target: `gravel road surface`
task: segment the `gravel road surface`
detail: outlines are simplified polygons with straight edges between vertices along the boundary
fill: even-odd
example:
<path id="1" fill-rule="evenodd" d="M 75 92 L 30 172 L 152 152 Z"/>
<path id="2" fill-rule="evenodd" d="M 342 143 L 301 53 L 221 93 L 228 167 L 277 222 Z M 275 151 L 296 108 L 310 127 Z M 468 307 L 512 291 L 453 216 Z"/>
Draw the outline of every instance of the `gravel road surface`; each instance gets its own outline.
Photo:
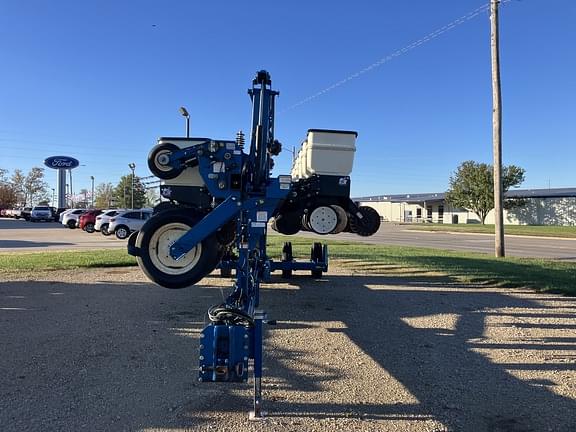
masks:
<path id="1" fill-rule="evenodd" d="M 13 275 L 0 283 L 0 431 L 40 431 L 458 431 L 567 431 L 576 431 L 576 299 L 521 290 L 464 287 L 432 276 L 420 279 L 344 273 L 333 263 L 333 270 L 322 282 L 301 275 L 288 282 L 278 279 L 262 288 L 262 303 L 271 318 L 280 320 L 278 326 L 267 328 L 264 389 L 265 407 L 269 414 L 263 422 L 249 422 L 246 413 L 251 405 L 251 384 L 201 384 L 196 381 L 198 334 L 203 326 L 207 307 L 221 301 L 231 281 L 209 277 L 193 288 L 171 291 L 150 284 L 136 268 L 66 271 Z"/>

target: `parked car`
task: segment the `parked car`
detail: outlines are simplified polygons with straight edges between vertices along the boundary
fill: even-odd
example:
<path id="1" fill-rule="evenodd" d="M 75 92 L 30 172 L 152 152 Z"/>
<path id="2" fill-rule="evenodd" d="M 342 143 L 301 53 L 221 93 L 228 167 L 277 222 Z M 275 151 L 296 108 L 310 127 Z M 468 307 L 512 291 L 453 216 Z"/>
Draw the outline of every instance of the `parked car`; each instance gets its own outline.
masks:
<path id="1" fill-rule="evenodd" d="M 63 213 L 62 214 L 62 224 L 66 226 L 71 229 L 77 228 L 78 220 L 80 216 L 80 215 L 86 212 L 86 209 L 72 209 Z"/>
<path id="2" fill-rule="evenodd" d="M 30 217 L 30 221 L 33 222 L 44 220 L 45 221 L 49 221 L 53 220 L 52 212 L 50 207 L 46 206 L 36 206 L 31 210 Z"/>
<path id="3" fill-rule="evenodd" d="M 68 210 L 67 208 L 57 208 L 51 207 L 53 216 L 53 220 L 56 222 L 59 222 L 60 220 L 60 215 L 64 212 Z"/>
<path id="4" fill-rule="evenodd" d="M 22 209 L 11 209 L 7 211 L 7 216 L 12 218 L 19 219 L 21 214 Z"/>
<path id="5" fill-rule="evenodd" d="M 95 226 L 94 227 L 95 231 L 99 231 L 105 236 L 111 235 L 112 233 L 108 231 L 110 217 L 111 218 L 115 216 L 122 212 L 126 211 L 126 209 L 111 209 L 107 210 L 104 210 L 102 214 L 96 216 Z"/>
<path id="6" fill-rule="evenodd" d="M 131 232 L 138 231 L 146 221 L 151 217 L 153 213 L 152 209 L 141 209 L 137 210 L 127 210 L 109 219 L 108 233 L 114 233 L 118 239 L 125 239 L 129 236 Z"/>
<path id="7" fill-rule="evenodd" d="M 30 220 L 32 209 L 31 207 L 24 207 L 20 212 L 19 217 L 25 219 L 26 221 L 30 221 Z"/>
<path id="8" fill-rule="evenodd" d="M 63 221 L 64 216 L 69 213 L 78 209 L 66 209 L 65 211 L 61 212 L 61 214 L 59 216 L 59 222 L 62 223 Z"/>
<path id="9" fill-rule="evenodd" d="M 80 215 L 78 224 L 79 228 L 89 233 L 93 233 L 95 231 L 95 227 L 96 217 L 102 213 L 102 210 L 98 209 L 91 209 Z"/>

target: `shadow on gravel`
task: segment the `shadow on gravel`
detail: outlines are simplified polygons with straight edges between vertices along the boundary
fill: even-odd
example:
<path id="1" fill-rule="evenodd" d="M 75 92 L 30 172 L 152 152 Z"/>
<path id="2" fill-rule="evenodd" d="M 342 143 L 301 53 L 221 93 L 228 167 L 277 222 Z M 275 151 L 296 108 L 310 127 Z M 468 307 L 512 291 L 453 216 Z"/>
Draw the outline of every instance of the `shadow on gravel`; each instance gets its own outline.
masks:
<path id="1" fill-rule="evenodd" d="M 573 359 L 576 354 L 576 339 L 572 337 L 541 338 L 500 344 L 483 342 L 487 315 L 497 315 L 501 318 L 520 316 L 532 321 L 529 325 L 545 330 L 551 328 L 540 321 L 549 317 L 575 319 L 576 313 L 564 310 L 555 314 L 553 305 L 542 308 L 541 304 L 483 289 L 460 291 L 455 287 L 439 288 L 437 283 L 427 284 L 420 281 L 419 288 L 412 289 L 401 280 L 403 287 L 386 286 L 391 278 L 376 276 L 328 276 L 329 286 L 319 286 L 309 279 L 297 278 L 293 281 L 300 289 L 296 292 L 265 291 L 264 302 L 274 304 L 274 314 L 285 316 L 282 305 L 292 304 L 290 319 L 303 322 L 342 321 L 345 328 L 333 331 L 342 331 L 361 349 L 407 388 L 421 403 L 415 406 L 391 405 L 382 400 L 382 405 L 318 405 L 296 406 L 288 402 L 275 403 L 271 410 L 279 415 L 311 416 L 319 418 L 348 417 L 353 413 L 364 419 L 385 419 L 398 418 L 415 420 L 432 417 L 438 419 L 453 431 L 576 431 L 576 400 L 557 395 L 547 380 L 521 380 L 507 371 L 576 371 L 576 362 L 557 364 L 557 357 L 543 361 L 522 357 L 527 362 L 498 364 L 488 358 L 492 350 L 504 350 L 511 360 L 518 357 L 515 353 L 525 350 L 546 354 L 549 350 L 561 351 L 563 360 Z M 433 328 L 413 328 L 404 319 L 437 314 L 458 314 L 455 331 Z M 539 313 L 501 313 L 488 311 L 503 308 L 539 309 Z M 303 299 L 317 306 L 312 309 L 300 307 Z M 337 306 L 328 310 L 321 306 L 336 302 Z M 569 332 L 573 325 L 567 324 L 566 328 Z M 350 368 L 362 367 L 351 363 Z"/>
<path id="2" fill-rule="evenodd" d="M 540 322 L 547 317 L 576 318 L 576 314 L 545 308 L 549 313 L 500 313 L 493 310 L 505 308 L 542 309 L 538 303 L 482 289 L 461 291 L 456 287 L 442 287 L 437 283 L 400 286 L 389 277 L 358 276 L 329 276 L 322 283 L 296 276 L 288 289 L 272 285 L 262 290 L 262 303 L 272 319 L 280 320 L 278 328 L 294 330 L 294 337 L 305 337 L 301 329 L 324 322 L 340 322 L 344 325 L 329 331 L 341 332 L 399 382 L 417 399 L 418 403 L 396 404 L 383 399 L 379 404 L 357 402 L 348 404 L 315 402 L 315 394 L 326 392 L 331 382 L 340 380 L 348 372 L 295 351 L 281 349 L 266 353 L 265 406 L 272 418 L 304 419 L 340 418 L 389 422 L 436 419 L 455 431 L 576 431 L 576 401 L 554 393 L 552 381 L 541 379 L 519 379 L 508 371 L 574 371 L 575 362 L 555 363 L 557 359 L 517 361 L 519 351 L 543 353 L 552 349 L 566 354 L 565 358 L 575 359 L 576 342 L 573 336 L 483 344 L 487 315 L 500 315 L 498 327 L 521 315 L 524 323 L 543 330 L 550 328 Z M 216 287 L 196 286 L 186 290 L 166 290 L 147 284 L 121 284 L 102 281 L 96 284 L 71 284 L 56 282 L 0 282 L 0 401 L 0 423 L 3 431 L 89 430 L 94 431 L 199 428 L 232 415 L 241 422 L 251 403 L 251 384 L 239 385 L 197 384 L 196 379 L 198 338 L 208 306 L 222 300 L 222 292 Z M 457 314 L 455 329 L 417 328 L 406 323 L 407 319 L 438 314 Z M 505 364 L 494 363 L 487 357 L 496 349 L 509 353 Z M 311 376 L 299 373 L 297 364 L 310 361 L 319 372 Z M 309 403 L 290 399 L 290 391 L 310 393 Z M 277 397 L 276 390 L 288 391 L 287 398 Z M 379 386 L 366 377 L 366 386 Z M 349 368 L 362 369 L 360 364 L 349 364 Z M 273 388 L 269 382 L 283 383 Z M 247 430 L 255 426 L 246 422 Z"/>

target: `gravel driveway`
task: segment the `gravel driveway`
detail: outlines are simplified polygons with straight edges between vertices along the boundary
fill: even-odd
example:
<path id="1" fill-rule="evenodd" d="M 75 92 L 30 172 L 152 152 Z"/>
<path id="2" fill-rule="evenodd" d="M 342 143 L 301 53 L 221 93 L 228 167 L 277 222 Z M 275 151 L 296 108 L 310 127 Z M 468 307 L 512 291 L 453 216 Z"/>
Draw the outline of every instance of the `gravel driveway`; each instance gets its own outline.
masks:
<path id="1" fill-rule="evenodd" d="M 211 277 L 186 290 L 171 291 L 154 286 L 136 268 L 49 272 L 8 277 L 0 285 L 0 431 L 13 431 L 283 431 L 576 431 L 576 299 L 518 290 L 461 287 L 444 279 L 431 277 L 419 279 L 345 273 L 336 269 L 320 282 L 301 275 L 287 282 L 279 279 L 263 287 L 262 304 L 279 325 L 267 329 L 264 390 L 266 421 L 248 422 L 246 414 L 251 405 L 251 385 L 200 384 L 196 380 L 198 338 L 208 305 L 221 301 L 231 281 Z"/>

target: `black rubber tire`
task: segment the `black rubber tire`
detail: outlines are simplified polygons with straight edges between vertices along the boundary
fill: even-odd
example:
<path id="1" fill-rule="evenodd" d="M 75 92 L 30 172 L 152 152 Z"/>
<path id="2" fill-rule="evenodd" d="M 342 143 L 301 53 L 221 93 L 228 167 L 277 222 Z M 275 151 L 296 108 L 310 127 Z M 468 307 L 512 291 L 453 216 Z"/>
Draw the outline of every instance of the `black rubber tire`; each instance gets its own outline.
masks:
<path id="1" fill-rule="evenodd" d="M 150 170 L 155 176 L 161 179 L 172 179 L 176 177 L 181 174 L 185 167 L 183 166 L 177 169 L 172 168 L 165 170 L 160 169 L 156 159 L 160 153 L 172 153 L 180 150 L 176 145 L 169 143 L 165 143 L 153 147 L 148 156 L 147 164 Z"/>
<path id="2" fill-rule="evenodd" d="M 323 248 L 321 243 L 317 242 L 315 242 L 312 247 L 311 250 L 311 261 L 314 262 L 318 262 L 322 261 L 323 257 Z M 311 277 L 317 279 L 323 278 L 322 277 L 322 273 L 323 274 L 322 270 L 317 269 L 313 269 L 312 271 L 311 269 Z"/>
<path id="3" fill-rule="evenodd" d="M 282 234 L 289 235 L 293 235 L 298 233 L 302 228 L 302 212 L 288 212 L 276 216 L 272 222 L 272 229 Z"/>
<path id="4" fill-rule="evenodd" d="M 73 220 L 69 220 L 67 223 L 67 227 L 71 229 L 75 229 L 76 227 L 76 222 Z"/>
<path id="5" fill-rule="evenodd" d="M 318 270 L 314 269 L 316 270 L 311 270 L 311 277 L 315 279 L 321 279 L 323 275 L 323 274 L 322 270 Z"/>
<path id="6" fill-rule="evenodd" d="M 86 223 L 84 227 L 84 231 L 86 231 L 88 233 L 93 233 L 95 231 L 94 224 L 92 223 Z"/>
<path id="7" fill-rule="evenodd" d="M 200 256 L 195 266 L 185 273 L 176 275 L 166 273 L 155 266 L 150 256 L 150 242 L 155 232 L 164 225 L 171 223 L 181 223 L 186 225 L 192 227 L 198 223 L 200 219 L 197 215 L 191 214 L 181 209 L 167 210 L 157 214 L 150 218 L 142 227 L 136 241 L 136 245 L 139 249 L 138 263 L 143 272 L 154 282 L 161 286 L 172 289 L 178 289 L 188 287 L 198 282 L 213 271 L 218 264 L 221 258 L 221 250 L 213 234 L 201 242 L 202 247 Z"/>
<path id="8" fill-rule="evenodd" d="M 359 220 L 354 214 L 350 219 L 350 231 L 359 235 L 367 237 L 372 235 L 376 233 L 380 227 L 381 221 L 379 213 L 373 208 L 368 206 L 360 206 L 358 209 L 363 216 L 363 220 Z"/>
<path id="9" fill-rule="evenodd" d="M 130 229 L 126 226 L 125 225 L 121 225 L 117 227 L 116 226 L 115 233 L 116 237 L 121 240 L 124 240 L 129 237 L 130 233 L 131 233 Z"/>
<path id="10" fill-rule="evenodd" d="M 176 209 L 177 207 L 176 205 L 171 202 L 165 202 L 162 202 L 153 208 L 153 214 L 155 214 L 159 213 L 163 211 Z"/>
<path id="11" fill-rule="evenodd" d="M 107 223 L 101 225 L 100 230 L 101 234 L 105 236 L 110 236 L 111 234 L 108 230 L 109 224 Z"/>
<path id="12" fill-rule="evenodd" d="M 285 242 L 285 243 L 282 250 L 282 262 L 292 262 L 293 260 L 293 251 L 291 242 Z M 282 278 L 291 278 L 292 276 L 292 269 L 283 269 L 282 272 Z"/>

